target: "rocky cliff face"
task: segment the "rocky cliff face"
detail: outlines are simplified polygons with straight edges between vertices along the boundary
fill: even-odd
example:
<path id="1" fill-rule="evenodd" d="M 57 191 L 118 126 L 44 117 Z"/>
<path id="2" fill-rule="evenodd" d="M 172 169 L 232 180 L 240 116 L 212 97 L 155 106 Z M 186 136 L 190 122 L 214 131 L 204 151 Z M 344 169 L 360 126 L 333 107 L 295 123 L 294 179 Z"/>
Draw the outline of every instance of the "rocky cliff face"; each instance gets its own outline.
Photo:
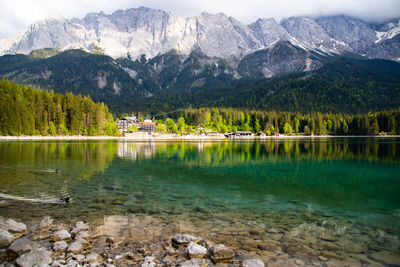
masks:
<path id="1" fill-rule="evenodd" d="M 20 53 L 27 54 L 36 49 L 49 48 L 69 49 L 74 48 L 81 48 L 88 51 L 100 49 L 106 54 L 116 58 L 122 57 L 139 58 L 144 54 L 148 59 L 173 50 L 182 55 L 187 56 L 194 50 L 201 50 L 205 55 L 229 60 L 235 62 L 256 51 L 267 49 L 281 41 L 288 41 L 292 44 L 309 51 L 317 51 L 327 53 L 340 53 L 347 51 L 376 58 L 400 60 L 399 42 L 400 26 L 399 19 L 380 24 L 369 24 L 358 19 L 345 16 L 331 16 L 315 18 L 305 17 L 293 17 L 283 20 L 279 23 L 272 19 L 260 19 L 249 25 L 245 25 L 233 18 L 221 13 L 215 15 L 203 13 L 199 16 L 188 18 L 182 18 L 163 11 L 143 7 L 136 9 L 119 10 L 109 15 L 102 13 L 91 13 L 80 19 L 50 18 L 32 24 L 24 34 L 15 40 L 0 40 L 0 54 L 13 53 Z"/>

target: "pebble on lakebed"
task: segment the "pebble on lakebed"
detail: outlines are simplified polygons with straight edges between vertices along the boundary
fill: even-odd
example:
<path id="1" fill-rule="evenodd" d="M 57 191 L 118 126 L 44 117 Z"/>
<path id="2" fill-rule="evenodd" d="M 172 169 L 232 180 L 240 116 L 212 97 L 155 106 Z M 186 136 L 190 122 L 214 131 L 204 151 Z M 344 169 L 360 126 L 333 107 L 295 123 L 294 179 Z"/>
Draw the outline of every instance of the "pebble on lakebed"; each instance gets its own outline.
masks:
<path id="1" fill-rule="evenodd" d="M 325 266 L 333 262 L 339 266 L 361 266 L 363 261 L 375 266 L 385 265 L 396 266 L 400 265 L 400 257 L 390 252 L 379 251 L 369 255 L 358 248 L 354 249 L 360 253 L 360 262 L 353 259 L 347 261 L 330 255 L 341 248 L 331 245 L 326 245 L 331 241 L 321 240 L 328 251 L 319 251 L 318 255 L 300 257 L 283 250 L 278 249 L 266 251 L 269 257 L 254 251 L 243 253 L 240 247 L 229 247 L 229 240 L 224 244 L 218 243 L 195 236 L 183 233 L 178 233 L 166 240 L 156 239 L 136 240 L 113 235 L 115 233 L 100 230 L 92 225 L 79 221 L 69 225 L 56 223 L 52 218 L 47 216 L 39 223 L 34 224 L 29 227 L 24 223 L 0 217 L 0 266 L 110 266 L 136 266 L 145 267 L 174 266 L 205 267 L 209 266 L 240 267 L 289 266 Z M 250 235 L 257 236 L 264 235 L 262 231 L 251 230 Z M 292 234 L 286 242 L 296 242 Z M 355 244 L 343 244 L 349 246 Z"/>

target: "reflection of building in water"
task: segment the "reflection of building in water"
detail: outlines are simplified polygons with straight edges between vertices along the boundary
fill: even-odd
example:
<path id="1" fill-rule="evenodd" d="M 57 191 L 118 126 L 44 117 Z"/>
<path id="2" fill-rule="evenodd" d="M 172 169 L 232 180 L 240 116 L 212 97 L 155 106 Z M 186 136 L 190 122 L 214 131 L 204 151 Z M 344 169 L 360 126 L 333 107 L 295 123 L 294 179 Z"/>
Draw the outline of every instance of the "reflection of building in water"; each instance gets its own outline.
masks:
<path id="1" fill-rule="evenodd" d="M 118 157 L 123 158 L 128 158 L 134 160 L 136 160 L 140 158 L 146 158 L 146 159 L 154 157 L 155 154 L 157 149 L 155 143 L 151 142 L 141 143 L 119 142 L 118 145 Z"/>

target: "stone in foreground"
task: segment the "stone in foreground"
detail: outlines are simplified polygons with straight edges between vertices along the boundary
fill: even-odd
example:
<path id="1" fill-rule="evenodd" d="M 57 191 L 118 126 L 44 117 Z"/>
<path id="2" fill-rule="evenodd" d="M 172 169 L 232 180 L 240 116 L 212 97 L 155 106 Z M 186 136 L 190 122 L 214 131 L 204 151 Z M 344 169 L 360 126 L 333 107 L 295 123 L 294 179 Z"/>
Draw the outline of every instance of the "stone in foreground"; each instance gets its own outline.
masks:
<path id="1" fill-rule="evenodd" d="M 89 226 L 82 221 L 79 221 L 75 223 L 71 232 L 72 236 L 74 236 L 80 232 L 82 231 L 86 231 L 89 230 Z"/>
<path id="2" fill-rule="evenodd" d="M 50 240 L 54 242 L 64 240 L 69 240 L 71 237 L 70 233 L 67 230 L 63 229 L 55 232 L 50 236 Z"/>
<path id="3" fill-rule="evenodd" d="M 12 233 L 19 233 L 27 231 L 27 226 L 23 223 L 17 222 L 12 219 L 7 219 L 5 222 L 5 226 L 6 226 L 8 231 Z"/>
<path id="4" fill-rule="evenodd" d="M 52 263 L 52 260 L 50 256 L 52 254 L 49 252 L 44 248 L 39 248 L 33 250 L 28 253 L 24 254 L 17 258 L 16 263 L 20 266 L 27 267 L 40 265 L 38 266 L 44 266 L 48 265 Z"/>
<path id="5" fill-rule="evenodd" d="M 193 242 L 190 242 L 187 248 L 187 253 L 190 258 L 203 258 L 205 257 L 207 253 L 207 249 L 204 247 Z"/>
<path id="6" fill-rule="evenodd" d="M 245 260 L 241 263 L 241 267 L 265 267 L 265 264 L 259 259 L 246 259 L 248 260 Z"/>
<path id="7" fill-rule="evenodd" d="M 9 246 L 14 239 L 14 236 L 10 233 L 9 232 L 2 229 L 0 229 L 0 248 L 5 248 Z"/>
<path id="8" fill-rule="evenodd" d="M 74 241 L 73 244 L 72 242 L 68 248 L 68 252 L 74 253 L 78 253 L 82 251 L 84 248 L 82 241 L 83 240 L 77 240 L 79 241 Z"/>
<path id="9" fill-rule="evenodd" d="M 218 244 L 210 248 L 210 257 L 214 263 L 225 262 L 227 262 L 233 259 L 234 255 L 234 254 L 233 250 L 226 247 L 222 244 Z"/>
<path id="10" fill-rule="evenodd" d="M 53 244 L 53 250 L 57 252 L 63 252 L 68 248 L 68 244 L 64 241 L 58 241 Z"/>
<path id="11" fill-rule="evenodd" d="M 204 259 L 192 259 L 181 263 L 180 266 L 183 267 L 207 267 L 207 261 Z"/>
<path id="12" fill-rule="evenodd" d="M 31 251 L 34 250 L 34 249 L 36 245 L 30 240 L 26 238 L 21 238 L 16 240 L 9 246 L 8 250 L 13 253 L 19 256 L 23 254 Z"/>
<path id="13" fill-rule="evenodd" d="M 196 242 L 200 241 L 200 238 L 191 236 L 190 235 L 182 234 L 176 234 L 172 239 L 172 243 L 177 246 L 184 246 L 190 243 L 191 242 Z"/>
<path id="14" fill-rule="evenodd" d="M 52 220 L 49 216 L 45 216 L 43 220 L 40 223 L 38 229 L 39 231 L 43 231 L 48 230 L 52 227 L 53 223 L 53 218 Z"/>

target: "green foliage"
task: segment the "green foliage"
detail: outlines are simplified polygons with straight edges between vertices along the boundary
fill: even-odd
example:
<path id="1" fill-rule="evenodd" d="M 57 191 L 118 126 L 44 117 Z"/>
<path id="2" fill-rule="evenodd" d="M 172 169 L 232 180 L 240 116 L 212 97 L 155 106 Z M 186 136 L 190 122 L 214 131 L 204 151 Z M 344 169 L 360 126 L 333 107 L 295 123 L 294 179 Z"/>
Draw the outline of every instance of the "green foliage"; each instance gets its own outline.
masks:
<path id="1" fill-rule="evenodd" d="M 128 127 L 128 132 L 137 132 L 138 131 L 138 127 L 136 125 L 132 125 Z"/>
<path id="2" fill-rule="evenodd" d="M 168 118 L 166 121 L 166 127 L 169 133 L 177 133 L 178 131 L 178 129 L 175 123 L 172 119 Z"/>
<path id="3" fill-rule="evenodd" d="M 167 132 L 167 128 L 165 124 L 161 123 L 159 123 L 158 125 L 157 123 L 156 131 L 161 133 L 165 133 Z"/>
<path id="4" fill-rule="evenodd" d="M 305 114 L 286 112 L 277 113 L 274 111 L 270 112 L 254 110 L 245 110 L 230 108 L 200 108 L 196 109 L 187 109 L 183 115 L 184 120 L 188 125 L 195 126 L 200 124 L 206 118 L 217 118 L 218 123 L 209 122 L 209 125 L 217 125 L 214 129 L 221 132 L 241 130 L 251 130 L 254 132 L 261 130 L 261 125 L 265 125 L 264 131 L 269 135 L 276 131 L 286 134 L 292 134 L 293 132 L 306 135 L 314 134 L 319 135 L 373 135 L 377 134 L 381 131 L 392 134 L 400 134 L 400 108 L 388 111 L 384 111 L 373 113 L 352 115 L 348 114 L 317 113 Z M 249 124 L 254 123 L 252 128 Z M 169 118 L 171 125 L 173 121 Z"/>
<path id="5" fill-rule="evenodd" d="M 88 97 L 77 96 L 70 93 L 63 95 L 32 88 L 16 84 L 7 80 L 0 80 L 0 135 L 56 135 L 79 134 L 89 135 L 106 134 L 116 135 L 118 131 L 113 119 L 106 106 L 102 103 L 95 103 Z"/>

